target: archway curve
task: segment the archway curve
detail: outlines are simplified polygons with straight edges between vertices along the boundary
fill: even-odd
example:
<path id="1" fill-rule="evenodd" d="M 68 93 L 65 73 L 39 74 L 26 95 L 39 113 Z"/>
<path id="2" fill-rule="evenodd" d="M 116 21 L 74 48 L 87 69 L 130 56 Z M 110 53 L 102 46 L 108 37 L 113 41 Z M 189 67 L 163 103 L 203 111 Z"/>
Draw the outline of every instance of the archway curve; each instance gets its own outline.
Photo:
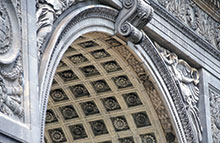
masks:
<path id="1" fill-rule="evenodd" d="M 43 55 L 40 67 L 40 108 L 42 112 L 41 115 L 41 142 L 43 139 L 44 134 L 44 130 L 45 116 L 47 107 L 47 103 L 52 82 L 52 80 L 56 70 L 56 68 L 63 55 L 71 43 L 75 40 L 81 35 L 91 32 L 101 32 L 106 33 L 110 35 L 114 35 L 114 22 L 118 13 L 118 11 L 109 7 L 101 5 L 89 6 L 80 9 L 74 10 L 65 18 L 58 24 L 53 33 L 46 47 L 46 49 Z M 162 98 L 169 112 L 176 115 L 171 115 L 172 122 L 175 128 L 178 139 L 181 142 L 186 142 L 185 132 L 182 128 L 182 124 L 177 121 L 179 118 L 171 99 L 168 99 L 170 90 L 167 89 L 166 84 L 161 80 L 160 81 L 159 86 L 162 94 L 163 92 Z M 157 77 L 155 81 L 158 79 L 164 79 L 166 75 L 160 76 L 161 72 L 157 72 L 157 67 L 156 69 L 153 61 L 149 58 L 148 60 L 152 62 L 148 62 L 153 68 L 151 69 L 153 77 Z M 148 42 L 138 46 L 139 48 L 139 54 L 142 54 L 142 58 L 149 54 L 143 49 L 147 47 L 145 46 L 150 46 L 154 48 L 153 44 L 149 45 L 149 39 L 144 39 Z M 131 47 L 135 47 L 131 42 L 130 44 Z M 81 18 L 77 20 L 77 16 Z M 158 59 L 162 61 L 162 58 L 158 58 Z M 92 22 L 93 19 L 96 22 Z M 153 73 L 156 72 L 157 74 Z"/>

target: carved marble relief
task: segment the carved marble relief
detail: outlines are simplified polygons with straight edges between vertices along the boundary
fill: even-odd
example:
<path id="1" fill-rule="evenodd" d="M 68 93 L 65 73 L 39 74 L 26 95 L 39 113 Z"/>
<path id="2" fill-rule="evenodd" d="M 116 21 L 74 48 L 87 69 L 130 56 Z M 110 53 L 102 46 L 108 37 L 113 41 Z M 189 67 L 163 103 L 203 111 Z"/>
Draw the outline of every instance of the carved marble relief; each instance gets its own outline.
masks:
<path id="1" fill-rule="evenodd" d="M 199 117 L 199 112 L 198 107 L 199 97 L 200 95 L 198 87 L 199 81 L 199 73 L 197 69 L 191 67 L 187 62 L 183 60 L 178 58 L 178 57 L 175 53 L 171 53 L 171 52 L 165 49 L 155 42 L 155 46 L 156 46 L 166 64 L 169 68 L 169 70 L 172 74 L 177 84 L 179 89 L 181 92 L 182 97 L 190 119 L 190 121 L 192 124 L 192 128 L 194 132 L 197 137 L 198 142 L 202 140 L 202 128 Z"/>
<path id="2" fill-rule="evenodd" d="M 155 0 L 164 7 L 171 13 L 176 17 L 182 22 L 188 26 L 214 47 L 220 50 L 220 23 L 216 21 L 199 7 L 196 4 L 193 0 Z"/>
<path id="3" fill-rule="evenodd" d="M 216 89 L 212 86 L 210 86 L 209 89 L 209 95 L 210 105 L 211 121 L 212 137 L 213 143 L 219 143 L 220 141 L 220 91 Z"/>
<path id="4" fill-rule="evenodd" d="M 21 46 L 20 41 L 21 43 L 21 37 L 19 38 L 21 31 L 21 26 L 20 28 L 21 20 L 20 5 L 20 1 L 16 1 L 16 2 L 12 4 L 11 2 L 5 3 L 4 4 L 1 0 L 0 3 L 0 113 L 2 113 L 16 120 L 20 120 L 22 121 L 24 115 L 23 104 L 23 96 L 22 98 L 23 92 L 23 72 L 22 59 Z M 13 7 L 17 10 L 12 11 L 7 8 L 9 7 Z M 15 15 L 17 16 L 15 19 Z"/>
<path id="5" fill-rule="evenodd" d="M 37 22 L 37 46 L 39 49 L 39 54 L 42 54 L 42 48 L 41 50 L 44 41 L 46 37 L 52 30 L 53 24 L 56 19 L 67 9 L 74 4 L 75 4 L 81 1 L 85 1 L 83 0 L 38 0 L 37 5 L 37 10 L 36 14 Z"/>

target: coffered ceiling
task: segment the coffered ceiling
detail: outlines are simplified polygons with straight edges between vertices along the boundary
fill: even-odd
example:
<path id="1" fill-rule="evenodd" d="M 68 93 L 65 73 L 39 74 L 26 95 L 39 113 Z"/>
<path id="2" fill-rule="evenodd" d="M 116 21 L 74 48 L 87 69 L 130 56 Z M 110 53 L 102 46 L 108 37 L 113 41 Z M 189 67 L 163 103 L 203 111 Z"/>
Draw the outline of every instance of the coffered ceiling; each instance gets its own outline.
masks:
<path id="1" fill-rule="evenodd" d="M 136 74 L 126 61 L 113 49 L 124 45 L 113 38 L 107 35 L 99 33 L 92 33 L 80 37 L 71 45 L 64 55 L 58 66 L 53 82 L 52 86 L 46 115 L 45 142 L 54 143 L 66 142 L 83 143 L 153 143 L 160 143 L 165 142 L 166 138 L 153 105 L 145 88 L 136 75 Z M 169 138 L 174 141 L 175 137 L 172 133 Z"/>

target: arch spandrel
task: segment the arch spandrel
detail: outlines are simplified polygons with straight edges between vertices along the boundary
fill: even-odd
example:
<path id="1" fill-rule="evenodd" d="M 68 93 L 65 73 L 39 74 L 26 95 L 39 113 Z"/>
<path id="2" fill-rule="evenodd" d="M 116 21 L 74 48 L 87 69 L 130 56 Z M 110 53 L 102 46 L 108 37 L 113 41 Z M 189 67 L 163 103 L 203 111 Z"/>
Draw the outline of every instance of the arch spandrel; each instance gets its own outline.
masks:
<path id="1" fill-rule="evenodd" d="M 156 89 L 161 86 L 168 94 L 159 94 L 164 108 L 168 112 L 172 113 L 167 116 L 170 118 L 172 129 L 176 134 L 179 142 L 196 142 L 193 136 L 194 133 L 190 130 L 190 123 L 188 122 L 184 104 L 182 103 L 178 87 L 177 88 L 175 82 L 169 74 L 169 70 L 166 74 L 166 68 L 167 68 L 159 54 L 152 43 L 146 35 L 140 31 L 147 22 L 149 22 L 151 15 L 151 9 L 146 9 L 142 11 L 140 9 L 136 9 L 137 5 L 135 4 L 134 12 L 130 15 L 125 16 L 124 23 L 122 20 L 120 24 L 114 25 L 115 21 L 119 24 L 121 19 L 117 17 L 119 11 L 106 6 L 98 5 L 92 5 L 87 7 L 80 11 L 71 7 L 74 10 L 68 14 L 72 18 L 62 23 L 62 18 L 56 26 L 51 34 L 51 39 L 47 39 L 50 41 L 45 42 L 45 51 L 42 56 L 43 61 L 41 65 L 40 71 L 41 97 L 40 95 L 41 102 L 42 118 L 42 128 L 41 137 L 43 137 L 44 124 L 49 94 L 51 88 L 52 80 L 59 62 L 65 52 L 71 44 L 75 40 L 80 36 L 87 33 L 95 32 L 95 31 L 107 33 L 113 36 L 113 33 L 117 33 L 117 37 L 118 36 L 125 41 L 132 41 L 131 45 L 135 48 L 139 48 L 141 52 L 137 53 L 144 55 L 148 55 L 148 59 L 151 60 L 149 67 L 154 67 L 154 69 L 148 70 L 151 72 L 145 77 L 141 77 L 138 72 L 136 78 L 144 85 L 148 86 L 149 94 Z M 142 14 L 139 18 L 143 16 L 144 20 L 138 19 L 139 23 L 133 19 L 129 19 L 130 16 L 134 16 L 136 11 L 138 11 Z M 156 80 L 154 76 L 150 76 L 148 75 L 154 75 L 155 72 L 161 80 L 158 86 L 153 85 L 158 82 L 153 81 L 154 84 L 150 84 L 153 82 L 145 82 L 149 81 L 149 77 L 153 80 Z M 122 11 L 127 11 L 122 9 L 119 13 L 120 17 L 127 14 Z M 114 30 L 117 26 L 121 26 L 121 31 Z M 163 125 L 163 121 L 162 123 L 160 119 L 160 125 L 164 126 Z M 172 96 L 169 99 L 164 96 Z M 62 29 L 58 28 L 64 24 Z M 178 112 L 175 110 L 182 110 L 182 112 Z M 163 132 L 166 132 L 164 128 L 162 127 Z M 134 7 L 126 7 L 126 9 L 132 8 Z M 96 22 L 92 22 L 92 20 L 96 20 Z M 137 54 L 134 50 L 134 55 Z M 157 58 L 152 58 L 153 55 Z M 162 109 L 157 111 L 159 112 L 163 110 Z M 137 4 L 140 2 L 136 0 Z M 132 44 L 133 43 L 139 44 L 138 45 Z M 157 93 L 164 93 L 161 91 Z M 180 119 L 184 117 L 184 120 Z M 95 7 L 97 9 L 92 9 Z M 176 95 L 175 97 L 171 95 Z M 167 135 L 165 133 L 164 137 Z M 158 112 L 157 115 L 159 117 Z"/>

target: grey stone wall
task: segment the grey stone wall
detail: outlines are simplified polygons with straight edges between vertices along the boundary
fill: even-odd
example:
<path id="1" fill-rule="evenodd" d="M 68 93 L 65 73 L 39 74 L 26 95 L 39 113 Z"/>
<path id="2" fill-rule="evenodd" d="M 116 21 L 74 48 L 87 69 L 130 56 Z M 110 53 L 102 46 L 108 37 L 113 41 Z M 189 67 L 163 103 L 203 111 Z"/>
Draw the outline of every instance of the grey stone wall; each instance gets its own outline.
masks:
<path id="1" fill-rule="evenodd" d="M 40 142 L 41 124 L 42 124 L 40 119 L 42 111 L 40 107 L 39 86 L 39 74 L 39 62 L 40 58 L 39 49 L 39 42 L 37 35 L 39 31 L 37 33 L 38 27 L 36 14 L 37 10 L 35 0 L 2 0 L 1 2 L 6 3 L 7 9 L 11 12 L 15 11 L 17 17 L 9 17 L 10 23 L 18 24 L 19 28 L 14 28 L 16 37 L 12 36 L 9 38 L 14 39 L 10 41 L 18 41 L 16 44 L 12 43 L 12 47 L 18 48 L 17 51 L 9 52 L 6 58 L 0 56 L 0 67 L 8 73 L 9 73 L 11 67 L 14 67 L 15 61 L 18 55 L 22 57 L 21 66 L 14 68 L 19 74 L 23 83 L 21 85 L 23 91 L 19 95 L 20 102 L 11 97 L 11 93 L 3 91 L 0 95 L 1 104 L 10 111 L 11 117 L 1 106 L 0 121 L 0 142 L 6 143 L 9 142 Z M 181 17 L 173 15 L 166 10 L 161 3 L 150 0 L 150 5 L 156 10 L 153 18 L 149 24 L 144 27 L 145 33 L 160 44 L 179 56 L 178 57 L 185 60 L 192 66 L 200 70 L 200 85 L 199 83 L 200 96 L 199 107 L 200 117 L 203 129 L 203 143 L 219 143 L 219 130 L 218 125 L 219 121 L 213 121 L 213 117 L 218 116 L 213 111 L 212 99 L 218 99 L 214 103 L 219 104 L 220 74 L 220 52 L 218 51 L 219 37 L 219 30 L 214 37 L 209 33 L 210 37 L 204 38 L 206 34 L 207 28 L 204 30 L 202 35 L 197 33 L 199 30 L 193 30 L 180 20 Z M 20 84 L 18 79 L 12 82 L 8 79 L 9 75 L 1 73 L 2 79 L 5 81 L 4 86 L 9 90 L 12 84 L 14 86 Z M 119 10 L 121 9 L 121 2 L 114 0 L 101 2 Z M 63 9 L 59 11 L 59 9 L 54 11 L 60 15 L 60 21 L 66 17 L 62 15 Z M 14 106 L 12 106 L 5 101 L 12 101 Z M 208 26 L 209 24 L 210 26 L 213 20 L 209 20 Z M 47 38 L 50 38 L 50 34 L 46 33 Z M 15 106 L 20 111 L 13 110 Z M 1 42 L 1 48 L 2 48 L 5 43 Z M 5 37 L 1 35 L 1 39 L 5 40 Z M 66 13 L 68 13 L 68 7 L 66 7 Z M 8 62 L 11 56 L 13 60 Z M 85 6 L 83 4 L 78 6 L 79 7 Z M 95 1 L 95 3 L 100 3 L 100 1 Z M 57 17 L 51 22 L 53 23 Z M 3 94 L 7 99 L 3 98 Z M 194 5 L 190 5 L 192 8 Z M 59 24 L 55 24 L 56 27 Z M 2 89 L 4 87 L 0 85 Z M 13 32 L 8 34 L 13 34 Z"/>

